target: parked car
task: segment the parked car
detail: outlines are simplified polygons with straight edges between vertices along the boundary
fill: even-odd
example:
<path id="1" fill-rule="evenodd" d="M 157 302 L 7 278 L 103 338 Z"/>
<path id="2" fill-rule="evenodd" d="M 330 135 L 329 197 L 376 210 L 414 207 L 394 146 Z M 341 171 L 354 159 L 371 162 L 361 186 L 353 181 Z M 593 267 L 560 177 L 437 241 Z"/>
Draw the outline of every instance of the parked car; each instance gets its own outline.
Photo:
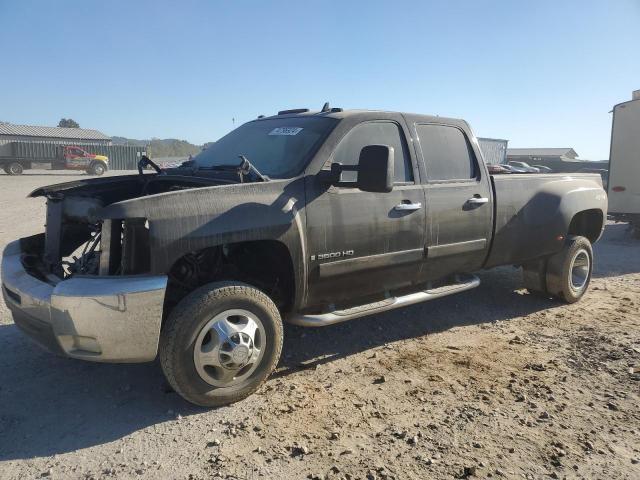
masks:
<path id="1" fill-rule="evenodd" d="M 553 173 L 553 171 L 550 167 L 541 165 L 534 165 L 531 167 L 536 168 L 542 173 Z"/>
<path id="2" fill-rule="evenodd" d="M 487 164 L 487 169 L 490 174 L 500 174 L 511 173 L 511 171 L 503 165 L 499 164 Z"/>
<path id="3" fill-rule="evenodd" d="M 80 170 L 92 175 L 102 175 L 108 168 L 109 160 L 107 156 L 90 153 L 78 146 L 70 145 L 58 145 L 34 142 L 19 142 L 15 141 L 3 146 L 3 150 L 8 150 L 9 154 L 0 156 L 0 166 L 8 175 L 21 175 L 25 169 L 30 169 L 33 163 L 49 163 L 52 170 Z"/>
<path id="4" fill-rule="evenodd" d="M 522 168 L 514 166 L 510 164 L 502 164 L 501 166 L 509 172 L 512 173 L 530 173 L 530 172 Z"/>
<path id="5" fill-rule="evenodd" d="M 588 289 L 593 265 L 592 243 L 601 237 L 608 203 L 598 175 L 574 174 L 560 182 L 554 173 L 531 176 L 490 175 L 467 121 L 440 117 L 377 111 L 344 111 L 326 106 L 319 113 L 301 109 L 255 120 L 240 126 L 180 167 L 143 175 L 144 156 L 138 174 L 77 181 L 35 189 L 29 196 L 47 198 L 47 231 L 9 243 L 2 255 L 3 296 L 19 328 L 50 350 L 72 358 L 103 362 L 149 362 L 159 355 L 162 368 L 173 389 L 195 405 L 216 406 L 238 401 L 256 390 L 278 363 L 283 343 L 283 320 L 306 327 L 325 326 L 468 290 L 480 285 L 474 271 L 502 265 L 521 265 L 528 290 L 570 303 L 578 301 Z"/>
<path id="6" fill-rule="evenodd" d="M 540 173 L 540 170 L 537 168 L 532 166 L 525 162 L 517 161 L 509 161 L 508 164 L 517 168 L 519 168 L 523 170 L 528 173 Z"/>

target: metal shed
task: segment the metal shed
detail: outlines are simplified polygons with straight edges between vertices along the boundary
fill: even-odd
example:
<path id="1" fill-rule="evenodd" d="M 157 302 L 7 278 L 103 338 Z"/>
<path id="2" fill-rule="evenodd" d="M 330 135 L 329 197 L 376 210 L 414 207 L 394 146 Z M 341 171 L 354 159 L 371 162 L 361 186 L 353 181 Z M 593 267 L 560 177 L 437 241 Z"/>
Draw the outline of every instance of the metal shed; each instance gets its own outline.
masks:
<path id="1" fill-rule="evenodd" d="M 0 145 L 15 141 L 36 142 L 45 142 L 59 144 L 68 144 L 81 142 L 86 145 L 112 145 L 112 138 L 96 130 L 91 129 L 75 128 L 49 127 L 41 126 L 19 125 L 0 123 Z"/>

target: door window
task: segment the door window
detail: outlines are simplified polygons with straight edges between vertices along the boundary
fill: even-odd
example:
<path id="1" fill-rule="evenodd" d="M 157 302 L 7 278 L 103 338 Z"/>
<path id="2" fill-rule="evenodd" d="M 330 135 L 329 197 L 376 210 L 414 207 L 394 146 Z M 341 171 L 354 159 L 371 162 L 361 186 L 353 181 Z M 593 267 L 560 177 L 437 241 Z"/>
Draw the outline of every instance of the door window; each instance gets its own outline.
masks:
<path id="1" fill-rule="evenodd" d="M 425 163 L 428 180 L 433 181 L 460 180 L 468 180 L 476 178 L 478 173 L 475 156 L 470 143 L 463 132 L 457 127 L 433 124 L 416 125 L 419 143 Z"/>
<path id="2" fill-rule="evenodd" d="M 387 145 L 394 148 L 394 183 L 413 183 L 414 179 L 411 160 L 403 133 L 398 125 L 392 122 L 368 122 L 356 126 L 341 140 L 334 153 L 332 161 L 344 165 L 358 165 L 360 152 L 364 146 L 375 144 Z M 342 181 L 350 182 L 357 180 L 357 172 L 344 171 L 342 175 Z"/>

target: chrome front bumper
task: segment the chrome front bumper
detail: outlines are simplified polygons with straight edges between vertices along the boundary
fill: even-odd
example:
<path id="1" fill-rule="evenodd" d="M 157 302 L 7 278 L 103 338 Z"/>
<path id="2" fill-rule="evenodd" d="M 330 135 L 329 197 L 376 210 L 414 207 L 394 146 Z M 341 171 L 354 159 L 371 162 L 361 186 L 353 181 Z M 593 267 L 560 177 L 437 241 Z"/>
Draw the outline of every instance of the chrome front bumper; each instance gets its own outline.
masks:
<path id="1" fill-rule="evenodd" d="M 12 312 L 15 323 L 38 343 L 53 352 L 75 358 L 100 362 L 140 362 L 151 361 L 156 357 L 160 332 L 164 297 L 167 283 L 167 276 L 75 277 L 61 281 L 54 285 L 42 281 L 29 274 L 22 265 L 20 241 L 14 241 L 5 248 L 2 259 L 2 288 L 5 302 Z"/>

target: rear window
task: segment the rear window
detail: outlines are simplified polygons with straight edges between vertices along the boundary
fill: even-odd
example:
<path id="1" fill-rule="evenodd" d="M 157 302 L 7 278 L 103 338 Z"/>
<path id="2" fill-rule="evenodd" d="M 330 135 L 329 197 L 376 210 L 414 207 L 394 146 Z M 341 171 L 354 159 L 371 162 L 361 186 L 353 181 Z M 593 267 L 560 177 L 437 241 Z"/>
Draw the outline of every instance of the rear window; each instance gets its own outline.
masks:
<path id="1" fill-rule="evenodd" d="M 467 180 L 475 178 L 477 174 L 475 155 L 467 138 L 461 130 L 452 126 L 429 124 L 424 124 L 416 126 L 420 146 L 425 163 L 428 180 L 433 181 L 458 180 Z"/>

